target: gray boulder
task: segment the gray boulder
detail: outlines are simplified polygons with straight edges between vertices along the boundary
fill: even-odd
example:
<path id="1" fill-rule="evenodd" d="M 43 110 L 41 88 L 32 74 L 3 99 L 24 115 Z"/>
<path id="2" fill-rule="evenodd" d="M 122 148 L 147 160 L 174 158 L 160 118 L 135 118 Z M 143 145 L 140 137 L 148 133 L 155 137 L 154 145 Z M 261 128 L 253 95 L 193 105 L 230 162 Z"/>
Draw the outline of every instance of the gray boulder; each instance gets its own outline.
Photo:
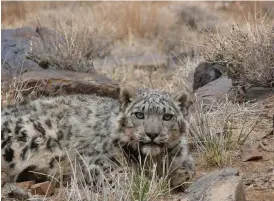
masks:
<path id="1" fill-rule="evenodd" d="M 215 103 L 221 102 L 225 100 L 227 98 L 230 91 L 232 87 L 232 80 L 226 76 L 222 76 L 215 80 L 197 89 L 195 92 L 197 99 L 197 100 L 201 101 L 203 105 L 205 110 L 209 108 L 213 108 L 214 105 L 216 105 Z"/>
<path id="2" fill-rule="evenodd" d="M 2 35 L 1 44 L 1 70 L 2 74 L 1 79 L 2 83 L 1 88 L 4 93 L 12 91 L 13 92 L 20 88 L 20 90 L 18 95 L 22 101 L 29 99 L 34 99 L 43 96 L 50 96 L 70 94 L 96 94 L 102 96 L 117 98 L 119 94 L 119 84 L 104 76 L 97 73 L 94 68 L 91 61 L 89 61 L 84 58 L 79 58 L 77 61 L 80 69 L 87 70 L 83 72 L 67 71 L 70 70 L 74 70 L 64 65 L 66 68 L 62 70 L 56 69 L 52 61 L 44 62 L 30 53 L 34 52 L 40 55 L 44 53 L 47 54 L 54 50 L 53 48 L 53 44 L 57 39 L 60 45 L 64 43 L 63 37 L 53 30 L 43 27 L 31 28 L 33 27 L 22 27 L 24 28 L 12 29 L 7 29 L 1 30 Z M 42 45 L 36 52 L 35 46 L 36 42 Z M 59 61 L 63 62 L 64 60 Z"/>
<path id="3" fill-rule="evenodd" d="M 33 60 L 26 59 L 26 55 L 30 50 L 30 42 L 32 37 L 38 37 L 38 35 L 35 30 L 34 28 L 28 27 L 22 27 L 24 28 L 12 29 L 2 29 L 1 32 L 2 37 L 1 40 L 1 63 L 2 65 L 1 70 L 5 70 L 6 72 L 10 72 L 12 76 L 16 74 L 18 75 L 20 72 L 24 72 L 32 70 L 37 70 L 41 69 L 38 64 L 32 61 Z"/>
<path id="4" fill-rule="evenodd" d="M 246 201 L 244 189 L 241 177 L 240 177 L 237 169 L 231 168 L 217 170 L 206 175 L 202 177 L 192 184 L 186 191 L 186 195 L 184 195 L 182 200 L 193 201 Z"/>
<path id="5" fill-rule="evenodd" d="M 218 64 L 211 63 L 207 62 L 201 62 L 196 68 L 194 72 L 194 77 L 193 90 L 195 91 L 199 88 L 214 80 L 215 80 L 222 76 L 225 70 L 224 67 Z"/>

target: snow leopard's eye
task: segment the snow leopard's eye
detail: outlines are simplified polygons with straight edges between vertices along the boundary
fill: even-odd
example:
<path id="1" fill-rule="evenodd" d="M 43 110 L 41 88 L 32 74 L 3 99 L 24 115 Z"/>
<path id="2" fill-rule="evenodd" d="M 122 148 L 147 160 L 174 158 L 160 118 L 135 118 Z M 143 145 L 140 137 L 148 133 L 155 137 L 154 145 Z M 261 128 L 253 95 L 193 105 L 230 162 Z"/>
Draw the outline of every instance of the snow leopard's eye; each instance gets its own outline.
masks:
<path id="1" fill-rule="evenodd" d="M 140 112 L 135 112 L 135 116 L 139 119 L 144 119 L 144 113 Z"/>
<path id="2" fill-rule="evenodd" d="M 163 120 L 166 121 L 170 121 L 173 117 L 175 115 L 169 114 L 164 114 L 163 116 Z"/>

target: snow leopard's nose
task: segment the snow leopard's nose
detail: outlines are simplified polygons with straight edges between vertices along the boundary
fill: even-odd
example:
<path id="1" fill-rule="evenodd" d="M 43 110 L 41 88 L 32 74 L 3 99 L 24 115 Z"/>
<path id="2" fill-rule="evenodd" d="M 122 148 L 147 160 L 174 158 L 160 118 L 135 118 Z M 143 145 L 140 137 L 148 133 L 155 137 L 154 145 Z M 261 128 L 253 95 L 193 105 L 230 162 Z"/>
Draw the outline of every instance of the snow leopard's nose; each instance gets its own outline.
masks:
<path id="1" fill-rule="evenodd" d="M 159 133 L 146 133 L 146 134 L 151 140 L 152 141 L 157 137 L 159 136 Z"/>

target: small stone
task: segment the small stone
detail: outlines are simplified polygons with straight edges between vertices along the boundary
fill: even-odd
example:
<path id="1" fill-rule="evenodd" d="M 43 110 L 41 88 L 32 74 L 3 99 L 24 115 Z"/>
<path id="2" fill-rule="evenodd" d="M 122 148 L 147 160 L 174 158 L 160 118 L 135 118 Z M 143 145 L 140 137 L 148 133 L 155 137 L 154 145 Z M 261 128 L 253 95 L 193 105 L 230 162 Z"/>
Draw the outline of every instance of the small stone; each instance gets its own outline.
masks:
<path id="1" fill-rule="evenodd" d="M 4 193 L 10 198 L 14 198 L 20 200 L 27 200 L 29 197 L 28 192 L 27 192 L 21 188 L 17 187 L 16 185 L 11 183 L 7 183 L 5 187 L 8 190 Z"/>
<path id="2" fill-rule="evenodd" d="M 30 187 L 36 183 L 33 181 L 25 181 L 27 182 L 22 182 L 16 183 L 16 187 L 17 185 L 18 187 L 23 189 L 26 190 L 32 188 Z"/>
<path id="3" fill-rule="evenodd" d="M 46 195 L 48 196 L 53 194 L 54 192 L 54 188 L 52 184 L 48 181 L 45 182 L 36 184 L 35 184 L 31 186 L 31 191 L 33 195 Z"/>
<path id="4" fill-rule="evenodd" d="M 246 162 L 247 161 L 257 160 L 262 159 L 262 156 L 260 152 L 255 148 L 248 144 L 244 145 L 244 146 L 242 150 L 242 161 Z"/>

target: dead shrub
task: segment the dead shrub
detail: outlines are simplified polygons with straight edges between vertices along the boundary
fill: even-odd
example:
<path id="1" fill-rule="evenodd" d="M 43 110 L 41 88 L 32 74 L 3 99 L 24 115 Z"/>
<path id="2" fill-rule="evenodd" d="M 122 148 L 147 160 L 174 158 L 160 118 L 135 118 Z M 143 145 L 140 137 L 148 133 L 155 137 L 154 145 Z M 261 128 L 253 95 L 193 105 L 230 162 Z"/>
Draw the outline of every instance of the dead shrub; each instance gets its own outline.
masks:
<path id="1" fill-rule="evenodd" d="M 45 69 L 49 68 L 54 69 L 75 71 L 86 72 L 93 69 L 92 60 L 94 57 L 98 57 L 96 49 L 102 46 L 93 46 L 93 40 L 92 35 L 89 29 L 85 29 L 81 30 L 81 32 L 72 26 L 69 32 L 60 25 L 59 31 L 53 31 L 43 27 L 38 27 L 37 30 L 39 37 L 37 38 L 33 38 L 31 42 L 31 51 L 27 53 L 27 58 L 32 60 L 39 64 L 39 66 Z"/>
<path id="2" fill-rule="evenodd" d="M 222 37 L 217 34 L 209 34 L 202 48 L 203 55 L 207 61 L 218 63 L 224 66 L 229 77 L 232 78 L 234 84 L 248 88 L 253 86 L 260 87 L 273 87 L 274 81 L 274 36 L 272 24 L 268 21 L 266 17 L 257 19 L 258 18 L 252 19 L 250 15 L 244 26 L 242 26 L 235 24 L 231 27 L 230 31 Z"/>

